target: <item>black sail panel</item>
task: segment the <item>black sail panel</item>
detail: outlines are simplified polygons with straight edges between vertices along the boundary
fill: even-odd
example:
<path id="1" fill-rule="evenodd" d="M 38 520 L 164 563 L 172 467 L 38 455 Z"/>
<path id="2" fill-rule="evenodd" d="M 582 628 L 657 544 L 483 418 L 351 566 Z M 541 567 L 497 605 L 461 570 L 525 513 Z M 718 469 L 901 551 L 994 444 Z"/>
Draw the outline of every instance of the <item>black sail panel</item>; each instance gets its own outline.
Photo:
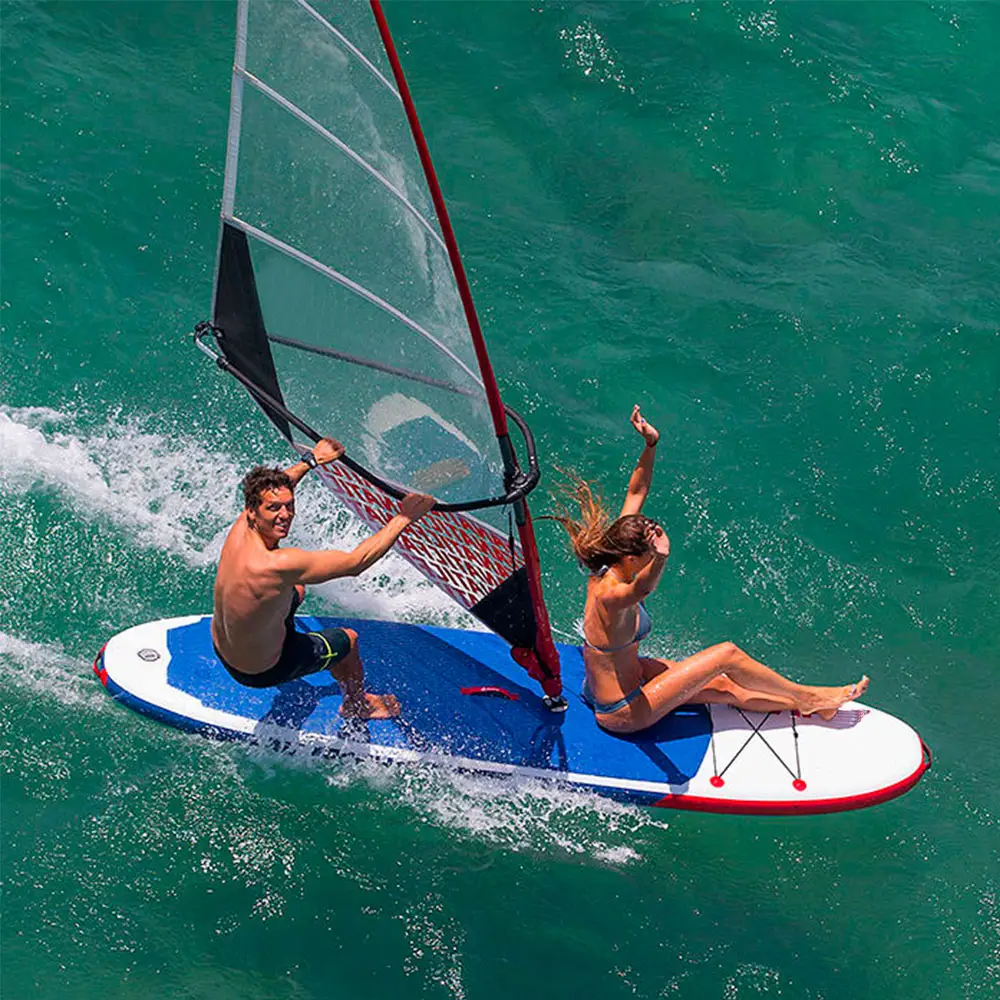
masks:
<path id="1" fill-rule="evenodd" d="M 284 403 L 261 311 L 248 241 L 246 234 L 224 221 L 222 231 L 213 323 L 220 333 L 218 343 L 227 360 L 243 375 L 278 402 Z M 287 420 L 262 401 L 258 400 L 264 411 L 286 438 L 292 439 Z"/>

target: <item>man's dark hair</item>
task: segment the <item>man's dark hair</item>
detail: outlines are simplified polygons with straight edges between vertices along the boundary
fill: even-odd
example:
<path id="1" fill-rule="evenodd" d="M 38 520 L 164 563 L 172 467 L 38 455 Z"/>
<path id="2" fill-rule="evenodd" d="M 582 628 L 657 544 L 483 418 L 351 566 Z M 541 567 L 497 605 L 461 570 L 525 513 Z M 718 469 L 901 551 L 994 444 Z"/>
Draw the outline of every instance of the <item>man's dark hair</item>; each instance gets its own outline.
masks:
<path id="1" fill-rule="evenodd" d="M 283 488 L 294 489 L 291 479 L 282 469 L 262 466 L 256 466 L 249 471 L 242 481 L 242 487 L 246 510 L 256 510 L 262 501 L 265 492 Z"/>

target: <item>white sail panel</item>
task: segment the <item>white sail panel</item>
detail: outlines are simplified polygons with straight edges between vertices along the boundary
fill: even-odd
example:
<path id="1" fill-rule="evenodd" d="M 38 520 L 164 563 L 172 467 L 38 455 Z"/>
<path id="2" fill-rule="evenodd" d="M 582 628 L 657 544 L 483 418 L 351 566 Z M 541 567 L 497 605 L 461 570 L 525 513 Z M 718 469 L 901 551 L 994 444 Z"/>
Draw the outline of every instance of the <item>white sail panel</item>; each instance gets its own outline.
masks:
<path id="1" fill-rule="evenodd" d="M 350 453 L 383 478 L 409 489 L 429 490 L 450 503 L 504 495 L 503 466 L 470 335 L 440 227 L 400 99 L 369 7 L 359 3 L 253 2 L 247 6 L 244 62 L 237 64 L 233 85 L 241 87 L 238 146 L 229 222 L 247 234 L 259 305 L 285 405 L 316 429 L 341 439 Z"/>

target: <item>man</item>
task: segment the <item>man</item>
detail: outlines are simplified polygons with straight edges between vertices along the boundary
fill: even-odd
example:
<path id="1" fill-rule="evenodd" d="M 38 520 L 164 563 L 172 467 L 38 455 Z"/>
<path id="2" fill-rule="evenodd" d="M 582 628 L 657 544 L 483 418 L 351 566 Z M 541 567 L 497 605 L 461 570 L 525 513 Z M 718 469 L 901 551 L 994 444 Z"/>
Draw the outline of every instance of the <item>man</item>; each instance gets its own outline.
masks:
<path id="1" fill-rule="evenodd" d="M 401 501 L 400 510 L 385 526 L 350 552 L 332 550 L 314 551 L 278 547 L 289 532 L 294 515 L 294 488 L 310 469 L 336 461 L 345 451 L 339 443 L 326 437 L 304 458 L 286 470 L 256 466 L 243 480 L 245 508 L 229 532 L 221 553 L 214 591 L 214 611 L 211 629 L 216 654 L 232 677 L 245 686 L 259 688 L 274 686 L 321 670 L 329 670 L 343 691 L 342 715 L 373 719 L 398 716 L 399 702 L 394 696 L 365 693 L 356 633 L 349 629 L 331 628 L 309 634 L 294 629 L 294 613 L 304 596 L 305 586 L 347 576 L 357 576 L 385 555 L 405 529 L 434 507 L 434 498 L 423 494 L 409 494 Z"/>

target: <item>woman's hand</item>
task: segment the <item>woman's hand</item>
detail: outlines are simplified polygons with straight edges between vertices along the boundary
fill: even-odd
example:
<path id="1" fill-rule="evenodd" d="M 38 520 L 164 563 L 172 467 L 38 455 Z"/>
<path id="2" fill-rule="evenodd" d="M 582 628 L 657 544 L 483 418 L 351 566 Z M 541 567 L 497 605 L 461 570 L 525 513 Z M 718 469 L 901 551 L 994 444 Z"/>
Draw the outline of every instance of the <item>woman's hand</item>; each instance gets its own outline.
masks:
<path id="1" fill-rule="evenodd" d="M 647 530 L 646 537 L 651 549 L 658 555 L 664 558 L 668 557 L 670 552 L 670 540 L 660 525 L 650 525 Z"/>
<path id="2" fill-rule="evenodd" d="M 641 414 L 639 404 L 634 406 L 630 419 L 633 426 L 639 434 L 643 436 L 647 447 L 655 447 L 659 439 L 659 433 Z"/>

